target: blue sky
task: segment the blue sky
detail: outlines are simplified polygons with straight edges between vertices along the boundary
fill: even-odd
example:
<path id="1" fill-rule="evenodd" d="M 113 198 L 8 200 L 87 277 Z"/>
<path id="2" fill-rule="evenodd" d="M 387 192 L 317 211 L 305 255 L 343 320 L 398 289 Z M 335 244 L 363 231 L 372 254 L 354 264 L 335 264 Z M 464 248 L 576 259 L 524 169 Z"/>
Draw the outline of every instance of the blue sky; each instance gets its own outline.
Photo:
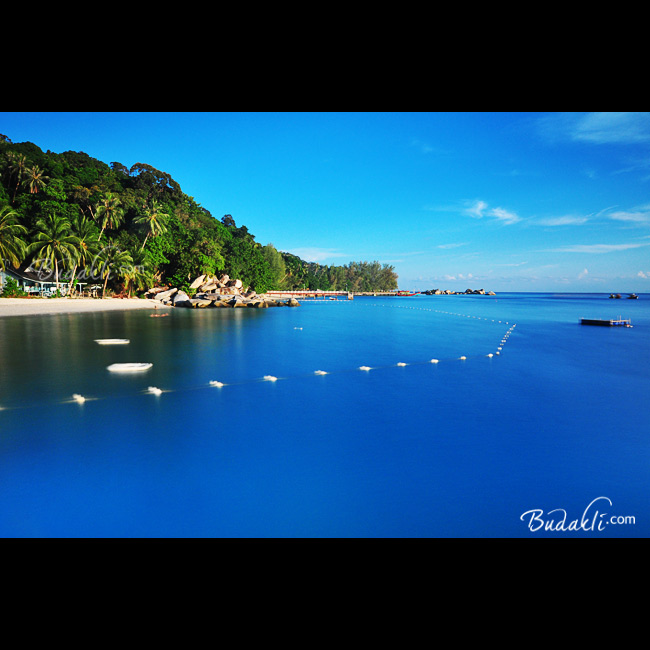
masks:
<path id="1" fill-rule="evenodd" d="M 0 132 L 15 142 L 30 141 L 53 152 L 82 151 L 106 163 L 146 163 L 168 173 L 216 219 L 230 213 L 238 225 L 246 225 L 258 241 L 327 265 L 374 259 L 395 266 L 401 288 L 512 291 L 543 291 L 650 292 L 650 112 L 507 112 L 145 113 L 0 112 Z"/>

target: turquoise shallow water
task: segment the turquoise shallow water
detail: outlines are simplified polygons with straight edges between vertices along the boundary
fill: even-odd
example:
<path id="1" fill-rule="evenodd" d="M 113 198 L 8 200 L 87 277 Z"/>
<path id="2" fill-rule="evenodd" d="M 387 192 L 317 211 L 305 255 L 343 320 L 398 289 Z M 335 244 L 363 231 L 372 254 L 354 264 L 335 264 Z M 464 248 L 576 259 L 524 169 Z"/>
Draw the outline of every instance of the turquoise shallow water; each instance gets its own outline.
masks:
<path id="1" fill-rule="evenodd" d="M 0 318 L 0 537 L 647 537 L 650 533 L 650 296 L 641 293 L 639 300 L 609 300 L 606 294 L 500 294 L 496 296 L 417 296 L 409 298 L 364 297 L 349 301 L 304 302 L 301 307 L 260 310 L 175 310 L 166 318 L 150 318 L 148 311 Z M 153 362 L 152 369 L 141 375 L 114 375 L 105 369 L 112 362 Z M 580 317 L 613 318 L 632 318 L 633 329 L 579 326 Z M 130 338 L 128 346 L 97 346 L 96 338 Z M 566 530 L 575 519 L 587 522 L 580 531 Z M 75 392 L 88 398 L 82 406 L 70 400 Z M 145 392 L 150 385 L 165 391 L 159 396 Z M 210 387 L 211 379 L 224 382 L 223 388 Z"/>

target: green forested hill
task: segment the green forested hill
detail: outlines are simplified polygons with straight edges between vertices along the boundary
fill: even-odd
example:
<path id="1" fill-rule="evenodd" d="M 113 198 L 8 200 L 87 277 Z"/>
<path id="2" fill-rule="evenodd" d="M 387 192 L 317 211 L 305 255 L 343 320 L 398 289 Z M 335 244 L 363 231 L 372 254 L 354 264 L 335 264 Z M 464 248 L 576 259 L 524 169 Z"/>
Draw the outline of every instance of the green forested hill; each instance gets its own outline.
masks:
<path id="1" fill-rule="evenodd" d="M 187 289 L 196 275 L 226 273 L 260 293 L 273 289 L 310 289 L 364 291 L 397 289 L 397 277 L 391 266 L 377 262 L 355 262 L 342 266 L 327 266 L 307 262 L 291 254 L 279 251 L 271 244 L 261 245 L 245 226 L 237 226 L 231 214 L 217 220 L 192 197 L 186 195 L 169 174 L 139 162 L 129 168 L 118 162 L 104 163 L 82 152 L 67 151 L 59 154 L 41 149 L 31 142 L 15 143 L 0 133 L 0 266 L 44 265 L 56 270 L 63 283 L 74 283 L 74 277 L 93 277 L 110 291 L 137 294 L 154 285 L 167 284 Z"/>

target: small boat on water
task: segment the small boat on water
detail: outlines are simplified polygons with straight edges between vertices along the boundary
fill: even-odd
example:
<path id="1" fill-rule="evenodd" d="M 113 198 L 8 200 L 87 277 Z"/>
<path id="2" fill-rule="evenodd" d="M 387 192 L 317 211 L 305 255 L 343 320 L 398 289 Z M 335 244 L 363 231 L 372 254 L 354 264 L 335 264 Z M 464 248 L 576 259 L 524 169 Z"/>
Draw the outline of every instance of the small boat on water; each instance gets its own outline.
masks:
<path id="1" fill-rule="evenodd" d="M 413 296 L 418 294 L 420 292 L 414 292 L 402 290 L 397 292 L 396 295 L 401 297 L 408 296 Z"/>
<path id="2" fill-rule="evenodd" d="M 626 298 L 631 299 L 638 299 L 638 296 L 636 294 L 632 293 Z"/>
<path id="3" fill-rule="evenodd" d="M 96 339 L 95 342 L 101 345 L 114 345 L 129 344 L 131 340 L 127 339 Z"/>
<path id="4" fill-rule="evenodd" d="M 115 363 L 106 367 L 111 372 L 121 372 L 126 373 L 146 371 L 152 367 L 153 363 Z"/>

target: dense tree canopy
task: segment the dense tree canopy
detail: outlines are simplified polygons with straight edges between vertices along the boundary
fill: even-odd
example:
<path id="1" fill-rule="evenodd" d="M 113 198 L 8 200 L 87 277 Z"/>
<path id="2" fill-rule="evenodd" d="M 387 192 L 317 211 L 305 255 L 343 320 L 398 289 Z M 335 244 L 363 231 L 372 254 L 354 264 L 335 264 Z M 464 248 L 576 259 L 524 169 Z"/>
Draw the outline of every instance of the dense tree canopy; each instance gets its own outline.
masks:
<path id="1" fill-rule="evenodd" d="M 42 150 L 31 142 L 15 143 L 0 133 L 0 239 L 1 265 L 37 266 L 47 260 L 55 267 L 57 279 L 64 278 L 72 284 L 76 276 L 94 277 L 104 290 L 138 292 L 156 284 L 167 284 L 187 289 L 194 278 L 202 274 L 225 273 L 260 293 L 273 289 L 308 289 L 366 291 L 397 289 L 397 277 L 392 266 L 375 262 L 353 262 L 344 266 L 328 266 L 307 262 L 294 255 L 279 251 L 271 244 L 261 245 L 245 226 L 238 226 L 231 214 L 217 220 L 193 198 L 183 193 L 179 184 L 167 173 L 140 162 L 128 167 L 119 162 L 103 163 L 82 152 L 67 151 L 60 154 Z"/>

